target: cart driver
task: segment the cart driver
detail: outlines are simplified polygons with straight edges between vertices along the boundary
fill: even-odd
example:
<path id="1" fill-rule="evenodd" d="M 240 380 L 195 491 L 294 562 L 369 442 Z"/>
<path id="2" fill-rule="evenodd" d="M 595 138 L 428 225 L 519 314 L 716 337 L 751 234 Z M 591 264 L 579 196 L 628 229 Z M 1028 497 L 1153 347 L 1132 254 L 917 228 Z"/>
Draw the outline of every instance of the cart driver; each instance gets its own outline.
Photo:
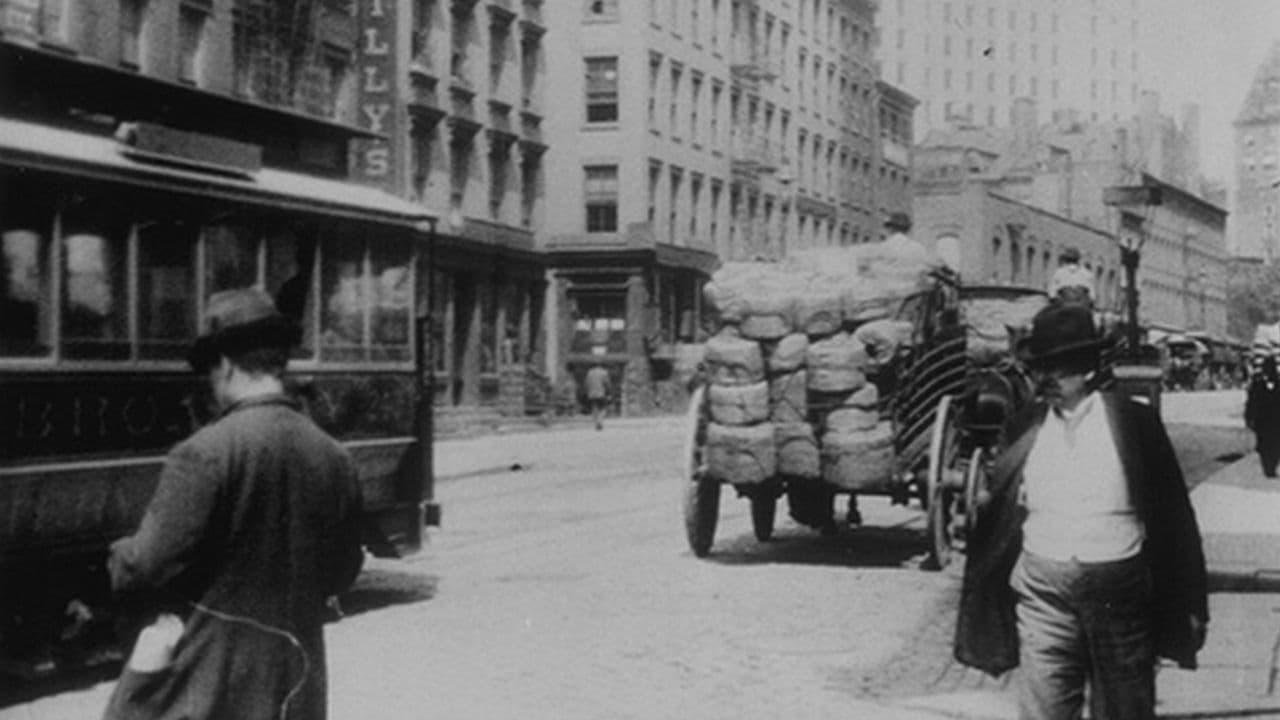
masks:
<path id="1" fill-rule="evenodd" d="M 1076 247 L 1066 247 L 1059 256 L 1059 266 L 1052 276 L 1048 289 L 1049 298 L 1072 302 L 1079 302 L 1092 306 L 1096 298 L 1093 273 L 1080 265 L 1081 253 Z"/>

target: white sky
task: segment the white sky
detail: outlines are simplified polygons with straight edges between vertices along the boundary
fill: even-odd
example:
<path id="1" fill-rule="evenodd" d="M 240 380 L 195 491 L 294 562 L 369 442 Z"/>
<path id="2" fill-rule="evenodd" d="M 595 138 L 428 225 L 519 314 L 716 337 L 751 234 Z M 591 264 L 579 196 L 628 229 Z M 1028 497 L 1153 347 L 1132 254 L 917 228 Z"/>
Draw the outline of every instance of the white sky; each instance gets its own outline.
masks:
<path id="1" fill-rule="evenodd" d="M 1188 102 L 1197 102 L 1201 109 L 1201 159 L 1204 172 L 1210 178 L 1232 185 L 1233 151 L 1233 122 L 1239 113 L 1255 72 L 1274 42 L 1280 40 L 1280 0 L 1144 0 L 1147 12 L 1148 46 L 1144 61 L 1148 78 L 1145 85 L 1160 92 L 1162 112 L 1179 119 L 1182 105 Z"/>

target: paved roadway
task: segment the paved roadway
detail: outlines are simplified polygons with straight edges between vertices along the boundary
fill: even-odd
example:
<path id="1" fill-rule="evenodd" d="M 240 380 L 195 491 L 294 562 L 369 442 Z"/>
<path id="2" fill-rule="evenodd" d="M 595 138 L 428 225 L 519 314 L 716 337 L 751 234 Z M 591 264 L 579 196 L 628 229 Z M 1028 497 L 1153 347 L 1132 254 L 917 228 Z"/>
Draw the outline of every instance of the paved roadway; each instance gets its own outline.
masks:
<path id="1" fill-rule="evenodd" d="M 437 467 L 449 476 L 437 489 L 446 522 L 423 553 L 408 561 L 372 561 L 345 603 L 349 616 L 328 628 L 331 718 L 350 718 L 584 718 L 919 718 L 911 698 L 974 690 L 999 692 L 1002 685 L 955 666 L 948 658 L 957 573 L 919 570 L 925 549 L 917 510 L 891 506 L 881 497 L 863 501 L 866 526 L 826 538 L 793 525 L 780 505 L 778 540 L 762 546 L 753 539 L 745 501 L 724 493 L 714 554 L 704 561 L 690 556 L 682 534 L 677 467 L 682 438 L 678 419 L 610 421 L 603 432 L 580 429 L 480 438 L 441 444 Z M 0 708 L 0 719 L 96 717 L 111 686 L 99 683 Z M 1166 416 L 1208 424 L 1239 410 L 1239 392 L 1166 397 Z M 1174 432 L 1177 444 L 1193 447 L 1204 474 L 1222 464 L 1213 458 L 1242 447 L 1239 433 L 1224 426 L 1217 431 Z"/>

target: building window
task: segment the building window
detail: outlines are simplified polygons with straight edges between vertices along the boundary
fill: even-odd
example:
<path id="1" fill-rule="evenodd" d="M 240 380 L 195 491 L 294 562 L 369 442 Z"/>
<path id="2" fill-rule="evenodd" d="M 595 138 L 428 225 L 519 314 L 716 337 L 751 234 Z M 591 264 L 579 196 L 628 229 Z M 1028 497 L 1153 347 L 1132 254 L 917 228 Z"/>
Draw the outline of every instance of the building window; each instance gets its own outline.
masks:
<path id="1" fill-rule="evenodd" d="M 501 221 L 504 201 L 506 197 L 509 160 L 508 147 L 492 147 L 489 154 L 490 188 L 489 210 L 490 218 L 496 221 Z"/>
<path id="2" fill-rule="evenodd" d="M 142 67 L 144 56 L 144 36 L 148 7 L 148 0 L 122 0 L 119 19 L 120 27 L 120 47 L 122 64 L 133 67 Z"/>
<path id="3" fill-rule="evenodd" d="M 618 167 L 614 165 L 594 165 L 584 167 L 585 187 L 586 232 L 616 232 L 618 228 Z"/>
<path id="4" fill-rule="evenodd" d="M 587 123 L 616 123 L 618 119 L 618 60 L 615 56 L 604 58 L 587 58 L 586 66 Z"/>
<path id="5" fill-rule="evenodd" d="M 354 121 L 356 112 L 356 84 L 350 54 L 335 48 L 326 48 L 324 60 L 324 68 L 327 75 L 326 101 L 324 110 L 327 115 L 339 120 Z"/>
<path id="6" fill-rule="evenodd" d="M 435 8 L 435 0 L 415 0 L 412 4 L 411 61 L 428 68 L 432 67 L 431 49 L 429 44 Z"/>
<path id="7" fill-rule="evenodd" d="M 692 142 L 696 143 L 700 142 L 699 111 L 701 100 L 701 95 L 703 80 L 701 75 L 696 74 L 691 77 L 691 91 L 689 125 L 689 135 Z"/>
<path id="8" fill-rule="evenodd" d="M 696 174 L 691 177 L 690 194 L 690 202 L 688 226 L 689 239 L 691 244 L 697 244 L 698 240 L 698 219 L 700 212 L 701 193 L 703 184 L 703 180 L 701 175 Z"/>
<path id="9" fill-rule="evenodd" d="M 472 22 L 468 14 L 454 13 L 453 18 L 451 37 L 450 75 L 451 80 L 466 87 L 470 86 L 468 54 L 468 46 Z"/>
<path id="10" fill-rule="evenodd" d="M 413 196 L 420 201 L 425 201 L 429 185 L 434 147 L 434 130 L 425 128 L 419 122 L 414 122 L 410 135 L 411 171 L 411 179 Z"/>
<path id="11" fill-rule="evenodd" d="M 681 134 L 679 131 L 679 110 L 680 88 L 683 70 L 680 66 L 672 64 L 670 75 L 669 100 L 669 131 L 672 137 L 678 139 Z"/>
<path id="12" fill-rule="evenodd" d="M 713 49 L 717 49 L 719 45 L 720 26 L 721 0 L 710 0 L 710 44 Z"/>
<path id="13" fill-rule="evenodd" d="M 719 252 L 719 229 L 720 201 L 723 187 L 721 181 L 713 179 L 710 187 L 708 235 L 710 246 Z"/>
<path id="14" fill-rule="evenodd" d="M 521 222 L 524 227 L 532 227 L 534 223 L 540 189 L 541 159 L 536 153 L 528 153 L 523 156 L 521 163 Z"/>
<path id="15" fill-rule="evenodd" d="M 711 104 L 710 109 L 710 118 L 709 139 L 713 148 L 717 147 L 720 141 L 720 124 L 721 100 L 723 92 L 723 84 L 719 81 L 713 81 L 710 100 Z"/>
<path id="16" fill-rule="evenodd" d="M 465 199 L 470 173 L 470 164 L 473 151 L 472 137 L 455 137 L 450 144 L 451 155 L 450 160 L 450 207 L 460 212 L 464 209 Z"/>
<path id="17" fill-rule="evenodd" d="M 659 186 L 661 177 L 662 165 L 661 161 L 655 161 L 651 160 L 649 167 L 647 209 L 647 220 L 652 228 L 656 220 Z"/>
<path id="18" fill-rule="evenodd" d="M 205 31 L 209 14 L 206 9 L 185 4 L 181 6 L 179 25 L 180 79 L 202 86 L 205 84 L 204 70 L 205 56 Z"/>
<path id="19" fill-rule="evenodd" d="M 619 17 L 619 0 L 587 0 L 586 5 L 586 19 L 593 21 L 616 21 Z"/>
<path id="20" fill-rule="evenodd" d="M 659 86 L 661 75 L 662 55 L 651 52 L 649 66 L 648 103 L 647 108 L 648 122 L 650 129 L 657 129 L 656 119 L 657 107 L 657 101 L 659 93 Z"/>
<path id="21" fill-rule="evenodd" d="M 490 93 L 494 95 L 501 93 L 503 86 L 504 71 L 506 67 L 511 39 L 511 26 L 509 22 L 495 19 L 490 25 L 489 51 Z"/>
<path id="22" fill-rule="evenodd" d="M 522 103 L 525 108 L 531 108 L 535 106 L 537 98 L 538 88 L 537 84 L 540 49 L 540 41 L 539 36 L 531 34 L 525 34 L 521 41 L 521 63 Z"/>
<path id="23" fill-rule="evenodd" d="M 678 243 L 679 223 L 679 204 L 683 173 L 682 169 L 674 166 L 670 168 L 669 191 L 669 204 L 668 241 L 674 244 L 684 244 Z"/>

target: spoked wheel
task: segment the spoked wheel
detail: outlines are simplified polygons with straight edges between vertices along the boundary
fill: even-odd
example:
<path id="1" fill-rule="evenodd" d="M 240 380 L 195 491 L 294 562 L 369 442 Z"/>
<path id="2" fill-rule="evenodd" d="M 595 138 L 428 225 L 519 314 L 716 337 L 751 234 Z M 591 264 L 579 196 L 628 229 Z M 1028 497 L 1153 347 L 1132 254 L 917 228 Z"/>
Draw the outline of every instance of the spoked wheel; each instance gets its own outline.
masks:
<path id="1" fill-rule="evenodd" d="M 750 499 L 752 525 L 756 539 L 761 542 L 767 542 L 771 540 L 774 528 L 777 504 L 777 495 L 768 488 L 760 488 Z"/>
<path id="2" fill-rule="evenodd" d="M 987 488 L 987 466 L 989 458 L 989 452 L 979 444 L 972 452 L 965 470 L 964 491 L 964 537 L 967 543 L 972 536 Z"/>
<path id="3" fill-rule="evenodd" d="M 957 477 L 960 451 L 959 434 L 956 424 L 956 409 L 952 402 L 952 396 L 944 395 L 939 401 L 931 434 L 928 461 L 926 490 L 927 530 L 930 542 L 930 555 L 926 564 L 928 568 L 941 570 L 949 564 L 955 551 L 958 540 L 954 521 L 961 495 L 958 491 L 961 480 Z"/>
<path id="4" fill-rule="evenodd" d="M 705 557 L 709 552 L 713 543 L 718 516 L 720 495 L 720 481 L 708 476 L 705 455 L 705 447 L 708 418 L 705 387 L 699 387 L 692 395 L 686 421 L 686 445 L 682 457 L 684 461 L 681 480 L 684 487 L 683 510 L 687 540 L 691 550 L 698 557 Z"/>

